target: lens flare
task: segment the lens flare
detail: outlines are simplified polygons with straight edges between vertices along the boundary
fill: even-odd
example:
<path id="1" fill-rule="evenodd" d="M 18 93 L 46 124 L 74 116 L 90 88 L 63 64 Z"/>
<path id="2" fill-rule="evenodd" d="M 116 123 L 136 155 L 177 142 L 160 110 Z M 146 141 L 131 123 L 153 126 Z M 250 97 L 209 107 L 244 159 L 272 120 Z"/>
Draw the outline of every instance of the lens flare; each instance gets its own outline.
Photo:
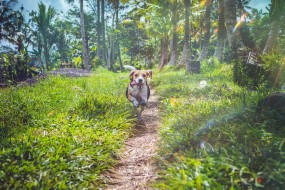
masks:
<path id="1" fill-rule="evenodd" d="M 246 22 L 247 14 L 248 13 L 244 13 L 240 18 L 239 20 L 235 26 L 233 30 L 234 33 L 242 24 L 242 23 Z"/>
<path id="2" fill-rule="evenodd" d="M 202 0 L 200 4 L 200 7 L 202 7 L 206 5 L 207 1 L 208 0 Z"/>
<path id="3" fill-rule="evenodd" d="M 277 75 L 274 82 L 274 86 L 275 86 L 280 77 L 285 66 L 285 58 L 284 56 L 282 60 L 281 58 L 282 64 L 279 70 L 278 71 Z"/>

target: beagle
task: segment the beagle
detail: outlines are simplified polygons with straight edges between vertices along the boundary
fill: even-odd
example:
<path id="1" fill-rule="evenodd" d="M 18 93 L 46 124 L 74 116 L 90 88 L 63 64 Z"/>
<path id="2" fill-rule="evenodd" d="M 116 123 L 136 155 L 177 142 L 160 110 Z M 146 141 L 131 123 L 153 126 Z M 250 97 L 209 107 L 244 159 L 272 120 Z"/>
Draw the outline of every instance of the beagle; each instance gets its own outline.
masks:
<path id="1" fill-rule="evenodd" d="M 128 100 L 132 102 L 134 107 L 136 108 L 138 115 L 138 119 L 141 120 L 141 115 L 146 105 L 150 95 L 150 89 L 147 83 L 147 78 L 152 78 L 152 71 L 150 70 L 136 70 L 134 67 L 126 65 L 124 67 L 131 70 L 129 77 L 131 82 L 129 84 L 126 91 L 126 96 Z M 141 108 L 139 112 L 138 107 L 141 106 Z"/>

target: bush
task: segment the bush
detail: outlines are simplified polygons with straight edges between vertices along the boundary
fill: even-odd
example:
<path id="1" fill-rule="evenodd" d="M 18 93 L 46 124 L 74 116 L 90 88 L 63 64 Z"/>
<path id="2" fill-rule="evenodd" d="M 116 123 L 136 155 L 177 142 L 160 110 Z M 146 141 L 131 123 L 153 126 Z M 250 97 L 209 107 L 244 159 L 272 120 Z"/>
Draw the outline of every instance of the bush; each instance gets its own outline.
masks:
<path id="1" fill-rule="evenodd" d="M 244 60 L 236 60 L 234 63 L 233 74 L 234 72 L 234 79 L 235 83 L 240 84 L 238 85 L 244 86 L 250 89 L 257 89 L 263 86 L 267 88 L 272 88 L 280 89 L 285 82 L 285 64 L 283 59 L 282 61 L 282 56 L 279 54 L 273 53 L 271 54 L 261 55 L 261 58 L 263 62 L 262 66 L 255 65 L 251 64 L 247 64 L 242 61 Z"/>
<path id="2" fill-rule="evenodd" d="M 27 79 L 27 78 L 32 76 L 32 69 L 30 65 L 28 63 L 30 60 L 30 58 L 25 51 L 21 52 L 23 53 L 17 54 L 13 52 L 7 53 L 2 53 L 0 56 L 0 83 L 8 83 L 21 81 Z"/>
<path id="3" fill-rule="evenodd" d="M 268 82 L 269 80 L 271 85 L 272 83 L 272 87 L 279 89 L 280 89 L 285 82 L 285 60 L 283 56 L 283 55 L 277 53 L 273 53 L 271 54 L 267 54 L 262 56 L 262 59 L 265 63 L 265 70 L 269 73 L 268 78 Z"/>

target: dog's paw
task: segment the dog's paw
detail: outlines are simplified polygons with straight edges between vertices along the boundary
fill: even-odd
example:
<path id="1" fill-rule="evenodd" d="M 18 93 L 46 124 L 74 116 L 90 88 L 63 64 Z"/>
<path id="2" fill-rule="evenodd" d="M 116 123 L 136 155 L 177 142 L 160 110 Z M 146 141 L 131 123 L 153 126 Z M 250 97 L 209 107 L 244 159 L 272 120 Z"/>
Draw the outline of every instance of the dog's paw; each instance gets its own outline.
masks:
<path id="1" fill-rule="evenodd" d="M 134 100 L 136 101 L 133 101 L 133 105 L 134 107 L 138 107 L 139 105 L 138 101 Z"/>
<path id="2" fill-rule="evenodd" d="M 142 100 L 141 105 L 144 106 L 148 105 L 147 104 L 147 101 L 143 99 Z"/>
<path id="3" fill-rule="evenodd" d="M 133 96 L 131 100 L 132 102 L 134 107 L 138 107 L 139 105 L 139 103 Z"/>

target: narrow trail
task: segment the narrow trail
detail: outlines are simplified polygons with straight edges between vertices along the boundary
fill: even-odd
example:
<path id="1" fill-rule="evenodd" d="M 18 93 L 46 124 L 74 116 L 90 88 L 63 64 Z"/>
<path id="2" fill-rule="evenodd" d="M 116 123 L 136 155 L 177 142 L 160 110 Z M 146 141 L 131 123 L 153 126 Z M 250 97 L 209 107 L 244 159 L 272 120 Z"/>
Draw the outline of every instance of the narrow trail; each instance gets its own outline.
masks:
<path id="1" fill-rule="evenodd" d="M 157 169 L 154 162 L 154 157 L 157 153 L 157 143 L 159 139 L 158 132 L 157 133 L 159 122 L 158 105 L 158 101 L 157 96 L 154 90 L 152 88 L 150 98 L 148 102 L 148 105 L 142 114 L 142 121 L 134 126 L 133 127 L 132 135 L 125 143 L 125 147 L 120 157 L 119 163 L 110 171 L 103 175 L 108 179 L 107 190 L 128 190 L 147 189 L 151 189 L 150 184 L 157 179 Z"/>

